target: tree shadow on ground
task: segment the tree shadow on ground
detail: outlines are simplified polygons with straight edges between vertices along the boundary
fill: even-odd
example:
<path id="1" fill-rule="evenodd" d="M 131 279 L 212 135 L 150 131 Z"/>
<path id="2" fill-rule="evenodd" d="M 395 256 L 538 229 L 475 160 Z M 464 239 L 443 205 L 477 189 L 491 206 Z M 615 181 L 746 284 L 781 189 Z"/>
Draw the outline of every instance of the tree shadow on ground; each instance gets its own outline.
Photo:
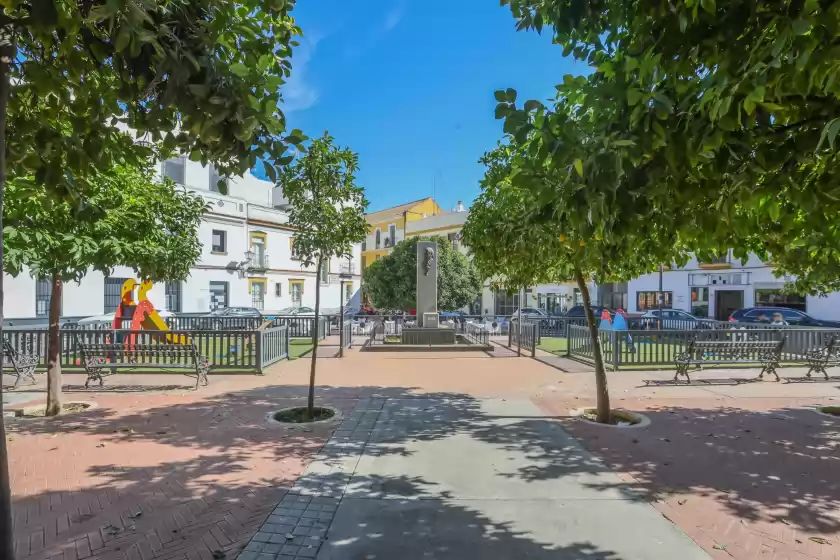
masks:
<path id="1" fill-rule="evenodd" d="M 209 525 L 225 521 L 235 534 L 213 537 L 224 551 L 243 544 L 266 516 L 292 477 L 281 463 L 311 460 L 335 429 L 334 439 L 321 452 L 325 462 L 339 464 L 352 449 L 370 456 L 412 456 L 418 443 L 461 437 L 527 456 L 527 464 L 499 469 L 502 476 L 530 483 L 584 473 L 607 472 L 605 463 L 586 452 L 560 429 L 557 417 L 497 414 L 492 403 L 459 393 L 420 394 L 412 387 L 318 387 L 317 400 L 350 414 L 359 402 L 369 403 L 354 426 L 324 425 L 277 426 L 265 419 L 274 410 L 303 404 L 308 387 L 275 385 L 127 412 L 105 407 L 52 420 L 10 422 L 9 431 L 14 437 L 41 436 L 95 437 L 95 441 L 143 454 L 149 444 L 159 449 L 144 462 L 96 461 L 85 472 L 72 472 L 72 463 L 67 468 L 80 490 L 40 494 L 15 500 L 17 533 L 32 547 L 39 528 L 70 526 L 52 537 L 54 543 L 74 542 L 98 531 L 103 540 L 116 513 L 124 527 L 133 500 L 150 508 L 150 523 L 162 516 L 170 525 L 196 509 L 206 513 L 192 525 L 197 536 L 188 546 L 206 546 Z M 598 483 L 591 486 L 606 491 L 617 489 L 635 499 L 673 493 L 709 495 L 741 519 L 785 523 L 811 532 L 836 533 L 840 528 L 837 508 L 840 498 L 838 422 L 803 410 L 787 409 L 764 413 L 731 408 L 711 409 L 672 408 L 646 412 L 654 424 L 644 430 L 612 430 L 575 423 L 571 430 L 613 469 L 634 474 L 636 484 Z M 371 490 L 404 496 L 423 488 L 419 480 L 371 480 Z M 456 524 L 467 523 L 472 512 L 458 510 L 441 492 L 422 498 L 440 501 Z M 587 550 L 583 544 L 568 549 L 568 558 L 612 558 L 609 553 Z M 248 460 L 258 455 L 276 464 L 276 472 L 252 472 Z M 65 498 L 79 513 L 79 523 L 62 519 Z M 107 513 L 84 519 L 84 504 Z M 201 504 L 228 504 L 217 515 Z M 190 453 L 190 458 L 168 458 L 164 451 Z M 34 458 L 28 472 L 39 470 Z M 142 535 L 133 542 L 152 539 Z M 499 531 L 511 533 L 504 524 Z"/>
<path id="2" fill-rule="evenodd" d="M 653 421 L 648 428 L 641 430 L 611 430 L 578 422 L 569 425 L 572 432 L 613 470 L 631 475 L 635 482 L 631 484 L 597 484 L 598 488 L 605 490 L 616 488 L 654 500 L 675 496 L 697 495 L 712 499 L 735 517 L 743 520 L 790 526 L 808 532 L 837 536 L 840 530 L 840 420 L 821 416 L 808 409 L 785 408 L 766 411 L 756 411 L 727 407 L 712 408 L 664 407 L 643 412 Z"/>
<path id="3" fill-rule="evenodd" d="M 185 403 L 179 402 L 126 412 L 105 407 L 52 419 L 10 422 L 12 461 L 23 459 L 29 463 L 16 470 L 14 510 L 17 558 L 50 558 L 74 560 L 79 556 L 117 554 L 131 559 L 154 556 L 181 560 L 235 558 L 295 481 L 293 469 L 282 464 L 307 462 L 319 451 L 336 426 L 278 426 L 265 420 L 272 410 L 303 402 L 308 388 L 297 386 L 246 390 Z M 521 450 L 523 445 L 539 456 L 552 446 L 551 430 L 559 429 L 551 421 L 534 418 L 505 418 L 497 431 L 492 426 L 500 419 L 483 411 L 478 400 L 459 394 L 416 395 L 411 388 L 362 387 L 358 388 L 324 387 L 318 389 L 319 403 L 332 405 L 349 415 L 362 402 L 360 420 L 345 440 L 338 429 L 333 446 L 324 447 L 324 460 L 337 459 L 370 441 L 369 454 L 411 454 L 411 441 L 442 439 L 457 433 Z M 410 529 L 427 518 L 441 523 L 456 551 L 444 550 L 425 537 L 408 539 L 401 535 L 390 540 L 403 553 L 392 556 L 370 532 L 360 532 L 360 541 L 375 558 L 448 557 L 500 557 L 493 551 L 506 550 L 502 557 L 615 559 L 620 556 L 584 542 L 558 546 L 534 541 L 526 531 L 516 530 L 511 522 L 485 516 L 419 478 L 354 476 L 354 483 L 398 492 L 407 497 L 436 491 L 432 499 L 423 499 L 423 512 L 406 503 L 405 530 L 415 536 L 432 533 Z M 27 485 L 23 471 L 36 478 L 56 477 L 70 479 L 51 490 L 20 496 L 18 485 Z M 401 415 L 397 430 L 375 430 L 376 420 L 381 415 Z M 567 457 L 572 468 L 589 468 L 578 452 Z M 44 467 L 48 461 L 68 462 L 58 473 Z M 270 458 L 268 466 L 251 463 L 255 454 Z M 31 458 L 14 457 L 19 450 L 32 450 Z M 35 438 L 31 446 L 16 447 L 18 441 Z M 338 476 L 334 484 L 346 484 L 347 476 Z M 426 419 L 410 419 L 422 412 Z"/>

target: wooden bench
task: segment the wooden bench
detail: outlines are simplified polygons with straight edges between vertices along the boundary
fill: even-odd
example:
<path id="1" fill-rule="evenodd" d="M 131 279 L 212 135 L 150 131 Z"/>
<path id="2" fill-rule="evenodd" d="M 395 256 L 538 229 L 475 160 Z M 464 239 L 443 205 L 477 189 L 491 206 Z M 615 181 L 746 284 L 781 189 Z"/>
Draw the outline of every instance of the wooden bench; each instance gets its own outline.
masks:
<path id="1" fill-rule="evenodd" d="M 192 371 L 186 375 L 196 375 L 196 390 L 201 383 L 208 385 L 207 375 L 210 363 L 207 357 L 200 356 L 195 343 L 181 344 L 164 343 L 156 344 L 108 343 L 90 343 L 77 341 L 87 375 L 85 385 L 86 389 L 92 380 L 98 380 L 103 387 L 105 376 L 116 374 L 117 368 L 187 369 Z"/>
<path id="2" fill-rule="evenodd" d="M 775 375 L 777 381 L 781 380 L 776 370 L 779 365 L 781 353 L 785 338 L 778 341 L 730 340 L 723 341 L 703 340 L 693 340 L 685 351 L 677 355 L 675 360 L 677 370 L 673 380 L 677 381 L 680 375 L 685 376 L 689 384 L 691 381 L 688 372 L 690 366 L 695 365 L 702 369 L 703 364 L 762 364 L 762 369 L 758 378 L 762 378 L 765 373 Z"/>
<path id="3" fill-rule="evenodd" d="M 31 340 L 24 351 L 17 351 L 7 339 L 3 339 L 3 365 L 9 364 L 12 368 L 13 373 L 16 377 L 14 388 L 18 388 L 23 378 L 29 379 L 31 385 L 35 384 L 34 374 L 36 367 L 40 361 L 40 355 L 31 349 Z"/>
<path id="4" fill-rule="evenodd" d="M 807 353 L 806 358 L 809 365 L 809 370 L 806 375 L 810 379 L 812 372 L 821 373 L 824 375 L 826 380 L 830 379 L 825 368 L 828 367 L 840 365 L 840 337 L 832 336 L 827 345 L 823 348 L 813 350 Z"/>

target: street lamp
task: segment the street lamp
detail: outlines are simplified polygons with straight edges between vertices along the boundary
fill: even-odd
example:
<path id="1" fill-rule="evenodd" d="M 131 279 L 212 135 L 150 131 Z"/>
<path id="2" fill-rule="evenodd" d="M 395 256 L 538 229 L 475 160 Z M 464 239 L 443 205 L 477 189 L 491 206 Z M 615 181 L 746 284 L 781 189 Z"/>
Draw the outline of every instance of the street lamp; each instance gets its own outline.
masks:
<path id="1" fill-rule="evenodd" d="M 345 282 L 352 279 L 352 275 L 349 270 L 339 273 L 340 293 L 340 315 L 339 328 L 340 344 L 339 357 L 343 358 L 345 342 L 344 341 L 345 299 L 344 286 Z"/>

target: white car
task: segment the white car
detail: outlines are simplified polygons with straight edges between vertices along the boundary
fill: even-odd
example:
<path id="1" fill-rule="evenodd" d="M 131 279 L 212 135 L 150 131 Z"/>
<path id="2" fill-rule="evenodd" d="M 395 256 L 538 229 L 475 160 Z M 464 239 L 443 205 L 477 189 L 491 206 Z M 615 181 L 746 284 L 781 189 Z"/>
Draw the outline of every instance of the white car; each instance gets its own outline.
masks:
<path id="1" fill-rule="evenodd" d="M 113 313 L 88 317 L 78 321 L 77 324 L 81 326 L 93 325 L 98 326 L 105 325 L 112 326 L 115 318 L 115 312 Z M 161 318 L 165 319 L 174 315 L 173 312 L 157 310 L 158 313 Z M 124 319 L 124 321 L 128 320 L 130 322 L 131 318 Z"/>

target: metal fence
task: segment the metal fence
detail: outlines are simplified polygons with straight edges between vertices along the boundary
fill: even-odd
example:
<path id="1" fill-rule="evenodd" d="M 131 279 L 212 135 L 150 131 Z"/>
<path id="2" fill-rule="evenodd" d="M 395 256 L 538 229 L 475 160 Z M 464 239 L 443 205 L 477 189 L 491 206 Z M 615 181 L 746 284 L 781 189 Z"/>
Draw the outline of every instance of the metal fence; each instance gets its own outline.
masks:
<path id="1" fill-rule="evenodd" d="M 468 341 L 473 344 L 485 345 L 485 346 L 489 345 L 489 331 L 481 325 L 473 323 L 465 323 L 463 332 Z"/>
<path id="2" fill-rule="evenodd" d="M 353 326 L 353 321 L 349 319 L 343 322 L 342 325 L 341 343 L 342 347 L 348 348 L 352 346 Z"/>
<path id="3" fill-rule="evenodd" d="M 602 353 L 605 365 L 612 368 L 669 365 L 674 365 L 677 356 L 687 350 L 692 341 L 709 341 L 776 342 L 784 340 L 781 355 L 782 364 L 805 363 L 808 352 L 825 348 L 831 339 L 840 336 L 840 329 L 759 326 L 755 328 L 729 324 L 729 329 L 657 330 L 629 330 L 625 331 L 599 330 Z M 568 353 L 570 357 L 590 362 L 594 361 L 594 351 L 588 327 L 569 326 Z M 743 359 L 757 359 L 758 355 L 752 356 L 742 353 Z"/>
<path id="4" fill-rule="evenodd" d="M 173 330 L 256 330 L 268 319 L 261 317 L 237 317 L 221 316 L 217 317 L 209 316 L 170 316 L 165 319 L 167 326 Z"/>
<path id="5" fill-rule="evenodd" d="M 83 368 L 83 363 L 79 343 L 96 344 L 119 342 L 127 344 L 145 344 L 191 342 L 195 344 L 199 354 L 209 359 L 211 371 L 222 370 L 253 371 L 259 372 L 268 365 L 288 356 L 288 342 L 280 343 L 279 338 L 289 339 L 289 329 L 281 326 L 260 330 L 185 330 L 151 331 L 111 330 L 99 328 L 76 328 L 65 326 L 59 333 L 61 348 L 59 355 L 60 364 L 64 369 Z M 4 329 L 3 336 L 16 351 L 37 354 L 40 358 L 37 369 L 46 369 L 47 343 L 48 330 L 44 329 Z M 268 346 L 263 353 L 263 340 Z M 160 363 L 166 363 L 162 357 Z"/>
<path id="6" fill-rule="evenodd" d="M 524 320 L 520 326 L 518 321 L 514 322 L 509 330 L 508 339 L 508 346 L 512 348 L 515 346 L 530 351 L 532 358 L 536 353 L 536 347 L 538 343 L 540 326 L 538 322 L 525 322 Z"/>
<path id="7" fill-rule="evenodd" d="M 257 354 L 259 358 L 259 370 L 261 374 L 264 368 L 281 360 L 289 357 L 289 328 L 286 326 L 279 326 L 257 331 L 258 335 L 258 339 Z"/>

